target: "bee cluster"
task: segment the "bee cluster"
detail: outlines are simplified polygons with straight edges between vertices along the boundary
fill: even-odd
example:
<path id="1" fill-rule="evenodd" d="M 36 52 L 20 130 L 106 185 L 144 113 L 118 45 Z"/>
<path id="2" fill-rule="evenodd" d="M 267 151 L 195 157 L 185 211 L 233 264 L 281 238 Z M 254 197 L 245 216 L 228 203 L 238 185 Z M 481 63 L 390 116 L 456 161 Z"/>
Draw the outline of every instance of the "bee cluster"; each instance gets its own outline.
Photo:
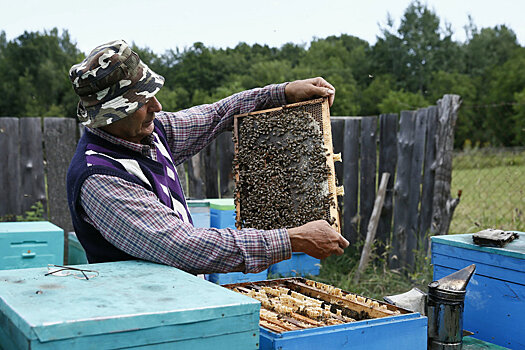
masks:
<path id="1" fill-rule="evenodd" d="M 261 326 L 280 333 L 286 331 L 342 324 L 366 319 L 397 315 L 401 312 L 383 303 L 351 293 L 345 292 L 338 288 L 315 281 L 300 279 L 284 279 L 282 280 L 273 280 L 265 286 L 264 282 L 246 283 L 239 285 L 233 285 L 227 286 L 239 293 L 255 298 L 261 302 L 260 321 Z"/>
<path id="2" fill-rule="evenodd" d="M 318 123 L 308 111 L 287 109 L 277 112 L 271 112 L 243 117 L 240 122 L 237 139 L 238 149 L 234 163 L 237 174 L 235 191 L 240 213 L 237 218 L 239 227 L 251 227 L 259 229 L 289 228 L 299 226 L 313 220 L 324 219 L 333 224 L 334 220 L 330 213 L 330 207 L 334 203 L 328 188 L 327 179 L 331 172 L 326 162 L 327 150 L 324 146 L 322 131 Z"/>

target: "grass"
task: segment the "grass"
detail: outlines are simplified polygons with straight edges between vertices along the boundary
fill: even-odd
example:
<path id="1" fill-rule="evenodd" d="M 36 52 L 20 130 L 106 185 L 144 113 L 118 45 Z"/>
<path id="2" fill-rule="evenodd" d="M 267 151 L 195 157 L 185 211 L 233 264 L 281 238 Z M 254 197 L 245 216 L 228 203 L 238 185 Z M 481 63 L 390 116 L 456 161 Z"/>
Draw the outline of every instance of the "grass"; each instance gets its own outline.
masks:
<path id="1" fill-rule="evenodd" d="M 525 151 L 513 152 L 494 152 L 480 151 L 474 152 L 470 151 L 461 153 L 454 158 L 451 189 L 453 196 L 460 190 L 462 191 L 461 201 L 455 211 L 449 233 L 466 233 L 475 232 L 487 228 L 497 228 L 507 230 L 525 231 Z"/>
<path id="2" fill-rule="evenodd" d="M 320 275 L 311 277 L 313 279 L 368 297 L 380 300 L 385 296 L 397 294 L 405 292 L 409 290 L 413 287 L 417 287 L 424 291 L 427 291 L 427 286 L 432 280 L 432 270 L 429 259 L 424 252 L 416 252 L 416 265 L 418 268 L 411 272 L 397 269 L 393 270 L 389 269 L 385 254 L 380 257 L 376 255 L 360 278 L 359 282 L 355 283 L 353 278 L 358 267 L 362 247 L 359 243 L 346 249 L 345 254 L 341 256 L 333 256 L 322 261 L 321 270 Z"/>

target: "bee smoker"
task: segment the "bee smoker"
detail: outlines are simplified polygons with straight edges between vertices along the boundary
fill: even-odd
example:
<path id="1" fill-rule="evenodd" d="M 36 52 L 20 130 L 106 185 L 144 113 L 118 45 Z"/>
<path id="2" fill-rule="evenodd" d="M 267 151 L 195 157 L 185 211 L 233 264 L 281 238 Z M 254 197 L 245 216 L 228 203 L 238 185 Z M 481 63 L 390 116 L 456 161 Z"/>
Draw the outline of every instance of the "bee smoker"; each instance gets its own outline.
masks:
<path id="1" fill-rule="evenodd" d="M 427 307 L 428 327 L 428 350 L 460 350 L 462 347 L 464 302 L 466 292 L 466 288 L 475 270 L 476 266 L 473 264 L 465 268 L 443 278 L 439 280 L 431 282 L 428 287 Z"/>
<path id="2" fill-rule="evenodd" d="M 403 294 L 393 296 L 385 297 L 384 300 L 394 305 L 418 312 L 428 317 L 428 350 L 459 350 L 462 348 L 463 326 L 463 316 L 466 288 L 475 270 L 476 266 L 473 264 L 436 281 L 431 282 L 428 286 L 428 295 L 415 288 L 408 292 Z"/>

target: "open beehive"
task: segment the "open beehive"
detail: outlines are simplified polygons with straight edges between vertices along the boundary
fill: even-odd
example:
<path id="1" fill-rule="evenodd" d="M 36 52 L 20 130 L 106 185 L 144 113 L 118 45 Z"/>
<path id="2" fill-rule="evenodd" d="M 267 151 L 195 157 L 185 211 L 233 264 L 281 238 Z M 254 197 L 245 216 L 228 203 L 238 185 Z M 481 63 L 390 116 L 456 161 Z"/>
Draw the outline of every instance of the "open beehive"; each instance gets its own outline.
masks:
<path id="1" fill-rule="evenodd" d="M 350 323 L 365 320 L 408 314 L 408 311 L 386 303 L 354 294 L 326 284 L 302 278 L 287 278 L 274 280 L 225 285 L 225 287 L 261 301 L 260 320 L 260 326 L 277 333 Z"/>
<path id="2" fill-rule="evenodd" d="M 341 161 L 340 155 L 334 155 L 333 151 L 328 98 L 322 98 L 288 105 L 281 107 L 234 116 L 234 131 L 235 157 L 234 161 L 235 181 L 236 228 L 250 227 L 260 229 L 292 228 L 314 220 L 325 219 L 339 232 L 341 231 L 337 202 L 337 195 L 343 195 L 343 189 L 336 187 L 334 161 Z"/>

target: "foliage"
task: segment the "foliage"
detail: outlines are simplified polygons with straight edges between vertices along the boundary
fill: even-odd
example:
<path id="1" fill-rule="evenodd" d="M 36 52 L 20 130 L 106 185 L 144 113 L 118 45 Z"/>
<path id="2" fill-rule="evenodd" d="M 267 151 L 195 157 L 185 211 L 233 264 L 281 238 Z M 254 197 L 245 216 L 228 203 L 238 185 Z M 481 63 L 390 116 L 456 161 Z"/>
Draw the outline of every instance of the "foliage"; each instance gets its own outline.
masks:
<path id="1" fill-rule="evenodd" d="M 25 212 L 24 215 L 7 215 L 3 217 L 0 217 L 0 222 L 27 221 L 40 221 L 44 220 L 44 208 L 42 202 L 39 201 L 31 206 L 31 209 Z"/>
<path id="2" fill-rule="evenodd" d="M 463 102 L 457 125 L 455 144 L 457 149 L 468 143 L 511 146 L 525 144 L 525 50 L 520 46 L 512 29 L 502 24 L 491 28 L 478 28 L 471 19 L 465 27 L 468 39 L 464 42 L 453 41 L 451 27 L 442 22 L 435 12 L 419 0 L 413 0 L 399 19 L 387 18 L 387 25 L 380 28 L 380 33 L 374 45 L 354 36 L 345 34 L 314 39 L 308 44 L 288 43 L 278 48 L 265 45 L 240 43 L 233 48 L 213 48 L 198 42 L 184 49 L 174 48 L 159 55 L 147 47 L 141 48 L 132 43 L 132 47 L 152 69 L 166 78 L 165 87 L 157 94 L 165 110 L 180 110 L 196 104 L 209 103 L 239 91 L 260 86 L 316 76 L 322 76 L 336 87 L 337 97 L 331 111 L 332 115 L 374 115 L 421 107 L 433 104 L 446 93 L 460 94 Z M 27 32 L 8 42 L 4 31 L 0 31 L 0 116 L 56 116 L 75 117 L 77 100 L 67 76 L 71 65 L 80 62 L 84 56 L 72 41 L 67 31 L 60 32 L 56 28 L 43 32 Z"/>

